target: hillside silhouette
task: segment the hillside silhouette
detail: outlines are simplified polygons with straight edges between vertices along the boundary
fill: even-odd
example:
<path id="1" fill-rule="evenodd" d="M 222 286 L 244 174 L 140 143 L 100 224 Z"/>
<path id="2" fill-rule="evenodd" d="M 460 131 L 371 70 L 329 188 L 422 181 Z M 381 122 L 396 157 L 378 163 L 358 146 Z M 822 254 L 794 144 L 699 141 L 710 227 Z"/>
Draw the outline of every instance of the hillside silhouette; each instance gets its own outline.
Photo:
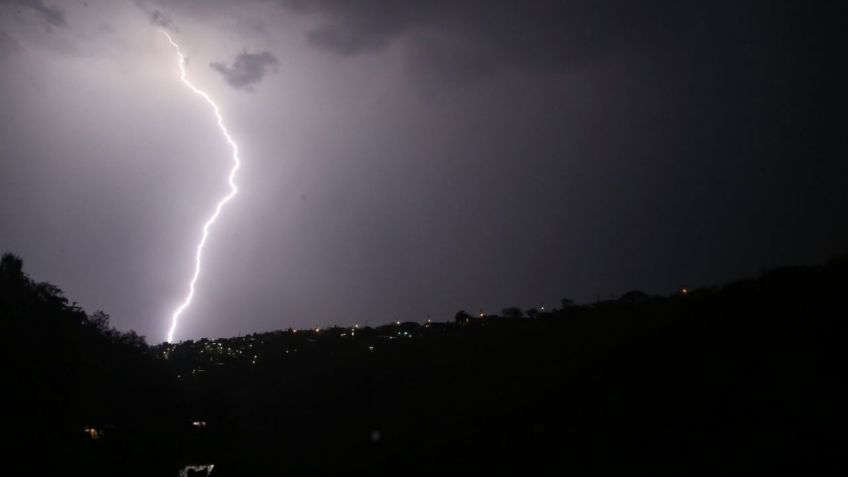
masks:
<path id="1" fill-rule="evenodd" d="M 636 474 L 712 474 L 730 471 L 751 474 L 801 473 L 815 475 L 840 471 L 846 448 L 846 337 L 848 261 L 844 258 L 816 266 L 780 268 L 720 287 L 680 291 L 667 297 L 632 291 L 615 300 L 579 305 L 565 298 L 556 310 L 508 308 L 497 316 L 462 312 L 425 323 L 397 322 L 373 328 L 354 324 L 318 329 L 285 330 L 239 337 L 151 346 L 134 333 L 114 330 L 104 312 L 86 313 L 65 298 L 58 287 L 29 279 L 19 257 L 6 253 L 0 262 L 0 330 L 3 368 L 2 405 L 6 413 L 2 464 L 5 475 L 175 475 L 187 465 L 214 464 L 213 476 L 349 474 L 517 473 Z"/>

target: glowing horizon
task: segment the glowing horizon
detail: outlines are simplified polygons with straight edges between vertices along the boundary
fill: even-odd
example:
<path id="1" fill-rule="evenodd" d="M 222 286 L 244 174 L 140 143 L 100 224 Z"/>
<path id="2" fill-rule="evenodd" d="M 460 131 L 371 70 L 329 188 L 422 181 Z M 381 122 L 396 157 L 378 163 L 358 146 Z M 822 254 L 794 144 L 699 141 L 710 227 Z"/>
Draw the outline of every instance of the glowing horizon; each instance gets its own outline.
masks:
<path id="1" fill-rule="evenodd" d="M 228 183 L 230 187 L 230 191 L 227 195 L 217 202 L 214 212 L 204 224 L 202 230 L 202 237 L 196 249 L 194 273 L 189 283 L 189 291 L 181 305 L 174 311 L 171 317 L 171 325 L 167 335 L 167 343 L 173 342 L 173 336 L 178 324 L 180 315 L 190 305 L 196 290 L 196 283 L 200 275 L 202 252 L 208 238 L 210 227 L 217 219 L 224 205 L 228 202 L 239 192 L 234 180 L 241 163 L 239 156 L 238 146 L 231 136 L 226 128 L 218 106 L 208 94 L 194 86 L 187 78 L 187 72 L 185 66 L 185 57 L 182 53 L 180 47 L 166 31 L 160 30 L 177 52 L 181 74 L 180 79 L 191 91 L 200 96 L 212 107 L 219 128 L 232 149 L 233 166 L 230 171 L 228 178 Z"/>

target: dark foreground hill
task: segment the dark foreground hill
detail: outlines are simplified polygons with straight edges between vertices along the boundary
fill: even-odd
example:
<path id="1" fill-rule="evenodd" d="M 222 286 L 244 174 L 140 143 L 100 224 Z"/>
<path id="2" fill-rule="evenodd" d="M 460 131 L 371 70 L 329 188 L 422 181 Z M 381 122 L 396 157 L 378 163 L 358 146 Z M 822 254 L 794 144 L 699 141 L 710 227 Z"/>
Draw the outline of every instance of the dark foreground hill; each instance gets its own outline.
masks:
<path id="1" fill-rule="evenodd" d="M 373 329 L 352 325 L 318 330 L 291 330 L 218 340 L 205 340 L 149 347 L 136 336 L 110 330 L 103 315 L 90 316 L 70 306 L 55 287 L 33 282 L 22 273 L 19 260 L 7 255 L 0 268 L 0 332 L 4 340 L 2 405 L 7 414 L 4 451 L 12 451 L 2 465 L 18 470 L 3 475 L 46 474 L 38 469 L 84 470 L 86 475 L 175 475 L 185 464 L 215 464 L 213 476 L 324 474 L 330 472 L 358 474 L 510 473 L 639 474 L 647 473 L 702 474 L 726 473 L 823 475 L 844 470 L 846 450 L 846 337 L 848 262 L 842 259 L 822 266 L 779 269 L 716 289 L 694 290 L 661 298 L 632 292 L 618 300 L 532 313 L 532 319 L 506 309 L 508 317 L 459 314 L 450 323 L 396 323 Z"/>

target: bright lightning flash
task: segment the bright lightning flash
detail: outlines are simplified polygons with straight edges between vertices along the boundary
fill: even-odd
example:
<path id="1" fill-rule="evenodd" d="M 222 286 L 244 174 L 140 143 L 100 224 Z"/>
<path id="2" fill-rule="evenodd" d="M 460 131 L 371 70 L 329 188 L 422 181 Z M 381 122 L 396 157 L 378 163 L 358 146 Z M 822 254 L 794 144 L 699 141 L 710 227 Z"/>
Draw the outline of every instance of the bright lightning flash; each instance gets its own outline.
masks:
<path id="1" fill-rule="evenodd" d="M 237 194 L 238 190 L 234 180 L 241 163 L 237 144 L 230 135 L 224 124 L 223 118 L 217 105 L 208 94 L 198 89 L 187 79 L 186 64 L 185 58 L 181 51 L 179 46 L 165 30 L 160 31 L 168 40 L 175 49 L 179 59 L 179 67 L 181 72 L 180 79 L 191 91 L 200 96 L 210 105 L 217 120 L 217 124 L 227 142 L 231 145 L 233 165 L 229 172 L 228 181 L 230 192 L 220 200 L 216 205 L 214 212 L 204 224 L 202 230 L 202 237 L 196 249 L 194 273 L 189 283 L 189 291 L 183 302 L 174 312 L 171 319 L 171 324 L 167 337 L 167 342 L 172 342 L 174 333 L 178 324 L 180 315 L 190 304 L 195 293 L 195 287 L 201 271 L 201 260 L 203 250 L 208 238 L 210 228 L 217 219 L 224 205 L 228 202 Z"/>

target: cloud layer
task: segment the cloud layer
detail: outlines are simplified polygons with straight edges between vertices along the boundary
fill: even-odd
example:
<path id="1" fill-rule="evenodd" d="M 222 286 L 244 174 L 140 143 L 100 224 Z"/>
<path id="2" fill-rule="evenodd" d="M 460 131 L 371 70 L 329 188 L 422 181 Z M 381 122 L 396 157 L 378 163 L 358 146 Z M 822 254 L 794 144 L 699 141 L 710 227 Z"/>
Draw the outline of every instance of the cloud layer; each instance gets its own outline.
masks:
<path id="1" fill-rule="evenodd" d="M 307 35 L 309 42 L 316 47 L 341 55 L 353 55 L 376 51 L 397 40 L 406 41 L 416 61 L 445 70 L 461 70 L 470 76 L 489 70 L 513 67 L 552 68 L 557 69 L 584 63 L 611 51 L 641 43 L 655 36 L 679 17 L 675 2 L 660 0 L 646 4 L 612 0 L 596 1 L 584 0 L 554 1 L 542 0 L 530 2 L 473 0 L 458 2 L 427 0 L 412 2 L 397 2 L 390 0 L 365 0 L 354 2 L 339 0 L 284 0 L 279 3 L 294 12 L 321 17 L 324 21 Z"/>
<path id="2" fill-rule="evenodd" d="M 0 0 L 0 4 L 6 4 L 29 9 L 37 13 L 37 14 L 47 25 L 54 26 L 66 26 L 66 20 L 64 11 L 56 7 L 46 5 L 42 0 Z"/>

